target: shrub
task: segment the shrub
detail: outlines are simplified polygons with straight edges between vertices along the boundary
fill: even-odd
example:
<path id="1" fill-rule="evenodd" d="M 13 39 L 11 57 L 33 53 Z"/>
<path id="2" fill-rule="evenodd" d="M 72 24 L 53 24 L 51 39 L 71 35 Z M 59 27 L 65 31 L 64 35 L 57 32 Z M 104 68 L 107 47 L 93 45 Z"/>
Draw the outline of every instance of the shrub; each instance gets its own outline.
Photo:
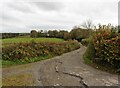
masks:
<path id="1" fill-rule="evenodd" d="M 102 61 L 102 65 L 104 61 L 105 64 L 110 64 L 112 66 L 116 68 L 120 68 L 120 36 L 118 36 L 115 32 L 114 34 L 111 30 L 107 29 L 101 29 L 97 31 L 96 32 L 93 36 L 91 42 L 93 45 L 94 47 L 92 48 L 96 50 L 95 51 L 94 59 L 91 59 L 95 62 L 99 61 L 100 64 Z"/>
<path id="2" fill-rule="evenodd" d="M 82 39 L 81 42 L 82 45 L 87 46 L 89 43 L 91 38 L 85 38 L 87 39 Z"/>
<path id="3" fill-rule="evenodd" d="M 39 57 L 43 56 L 47 56 L 51 54 L 54 56 L 63 54 L 64 53 L 77 49 L 81 46 L 80 45 L 77 41 L 67 41 L 59 43 L 51 43 L 45 42 L 37 43 L 33 41 L 29 43 L 23 43 L 15 44 L 11 46 L 7 47 L 3 47 L 2 50 L 2 56 L 3 60 L 13 60 L 11 61 L 18 60 L 23 60 L 31 58 Z"/>
<path id="4" fill-rule="evenodd" d="M 84 59 L 85 63 L 90 64 L 91 62 L 96 63 L 101 66 L 104 66 L 108 68 L 108 67 L 110 68 L 114 68 L 114 70 L 119 69 L 120 69 L 120 36 L 117 32 L 113 32 L 110 28 L 106 27 L 107 28 L 100 28 L 94 32 L 94 33 L 91 38 L 87 47 L 87 49 L 85 53 L 84 54 Z M 87 45 L 86 39 L 85 39 L 80 42 L 84 45 Z"/>

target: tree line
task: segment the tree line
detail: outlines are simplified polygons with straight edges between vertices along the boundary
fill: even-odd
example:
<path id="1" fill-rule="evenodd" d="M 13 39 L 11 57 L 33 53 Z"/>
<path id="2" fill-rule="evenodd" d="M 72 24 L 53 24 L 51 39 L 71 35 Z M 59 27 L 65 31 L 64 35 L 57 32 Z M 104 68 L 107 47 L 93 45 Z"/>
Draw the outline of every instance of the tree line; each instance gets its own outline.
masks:
<path id="1" fill-rule="evenodd" d="M 96 25 L 95 27 L 91 20 L 87 20 L 85 21 L 79 26 L 74 26 L 70 32 L 69 32 L 65 30 L 59 30 L 61 31 L 55 30 L 44 31 L 42 30 L 39 31 L 35 30 L 31 30 L 31 32 L 29 33 L 0 33 L 0 35 L 2 35 L 1 39 L 2 38 L 11 38 L 19 36 L 24 36 L 29 35 L 33 38 L 45 37 L 56 38 L 61 38 L 67 40 L 71 39 L 75 39 L 79 41 L 81 41 L 81 40 L 89 37 L 94 33 L 97 28 Z M 107 27 L 109 27 L 109 29 L 110 29 L 114 32 L 118 31 L 116 32 L 120 33 L 120 26 L 113 26 L 110 24 L 108 24 Z M 103 25 L 99 24 L 99 29 L 100 27 L 104 29 L 104 27 L 106 27 L 106 25 Z"/>
<path id="2" fill-rule="evenodd" d="M 2 34 L 2 39 L 8 38 L 12 38 L 18 36 L 20 34 L 18 33 L 2 33 L 1 36 Z"/>
<path id="3" fill-rule="evenodd" d="M 56 30 L 52 30 L 46 31 L 45 32 L 42 30 L 38 31 L 38 32 L 35 30 L 31 30 L 30 36 L 33 38 L 45 37 L 54 38 L 61 38 L 65 40 L 75 39 L 79 41 L 80 41 L 84 38 L 88 38 L 93 32 L 93 30 L 87 29 L 88 30 L 77 27 L 75 27 L 69 32 L 65 30 L 59 30 L 61 31 Z"/>
<path id="4" fill-rule="evenodd" d="M 26 36 L 31 34 L 29 33 L 0 33 L 2 39 L 8 38 L 12 38 L 20 36 Z"/>
<path id="5" fill-rule="evenodd" d="M 61 31 L 55 30 L 44 31 L 42 30 L 38 31 L 34 30 L 31 30 L 30 35 L 32 38 L 46 37 L 55 38 L 61 38 L 65 40 L 69 40 L 72 39 L 73 40 L 74 39 L 80 41 L 83 39 L 89 38 L 97 29 L 96 27 L 92 28 L 93 27 L 89 25 L 92 25 L 89 23 L 88 27 L 86 23 L 82 28 L 78 26 L 73 27 L 73 29 L 69 32 L 65 30 L 59 30 Z M 108 27 L 109 30 L 110 28 L 112 32 L 116 32 L 120 33 L 120 27 L 116 26 L 113 26 L 110 24 L 106 25 L 99 25 L 99 28 L 105 29 L 103 28 Z"/>

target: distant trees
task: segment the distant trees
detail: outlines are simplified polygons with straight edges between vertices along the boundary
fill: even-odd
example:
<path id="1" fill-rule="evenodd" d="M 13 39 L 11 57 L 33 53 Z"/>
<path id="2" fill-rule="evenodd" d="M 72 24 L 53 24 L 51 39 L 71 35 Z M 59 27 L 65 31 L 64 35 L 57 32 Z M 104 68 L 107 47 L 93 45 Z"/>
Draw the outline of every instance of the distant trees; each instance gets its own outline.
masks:
<path id="1" fill-rule="evenodd" d="M 69 32 L 64 30 L 59 31 L 57 30 L 53 30 L 45 31 L 41 30 L 37 32 L 36 30 L 31 30 L 30 35 L 32 38 L 40 37 L 44 37 L 57 38 L 61 38 L 67 40 L 71 38 L 69 37 L 71 37 Z"/>
<path id="2" fill-rule="evenodd" d="M 8 38 L 12 38 L 20 35 L 18 34 L 20 33 L 1 33 L 0 35 L 2 35 L 2 39 Z"/>
<path id="3" fill-rule="evenodd" d="M 88 20 L 84 22 L 83 23 L 81 26 L 74 26 L 72 30 L 69 32 L 65 30 L 59 30 L 61 31 L 56 30 L 52 30 L 46 31 L 41 30 L 37 32 L 36 30 L 32 30 L 31 33 L 31 37 L 44 37 L 57 38 L 61 38 L 65 40 L 67 40 L 74 39 L 79 41 L 80 43 L 82 39 L 85 39 L 90 37 L 96 30 L 103 29 L 109 29 L 113 31 L 111 32 L 116 32 L 114 33 L 119 32 L 120 34 L 120 26 L 116 27 L 118 26 L 113 26 L 110 24 L 106 25 L 108 26 L 99 24 L 98 27 L 96 27 L 94 26 L 92 21 L 90 20 Z M 97 29 L 98 28 L 100 29 Z"/>
<path id="4" fill-rule="evenodd" d="M 35 30 L 31 30 L 31 32 L 30 36 L 33 38 L 37 38 L 38 36 L 38 32 Z"/>
<path id="5" fill-rule="evenodd" d="M 29 36 L 31 34 L 29 33 L 0 33 L 0 38 L 4 39 L 7 38 L 12 38 L 16 37 Z"/>
<path id="6" fill-rule="evenodd" d="M 59 32 L 59 36 L 58 34 L 59 38 L 64 38 L 64 37 L 66 33 L 67 35 L 68 31 L 62 30 L 60 31 Z"/>
<path id="7" fill-rule="evenodd" d="M 48 33 L 49 37 L 57 37 L 55 38 L 59 37 L 59 32 L 56 30 L 51 31 L 53 30 L 49 30 Z"/>
<path id="8" fill-rule="evenodd" d="M 72 39 L 76 39 L 81 35 L 78 35 L 79 31 L 79 29 L 77 28 L 73 29 L 72 29 L 70 33 Z"/>
<path id="9" fill-rule="evenodd" d="M 39 32 L 38 30 L 38 37 L 47 37 L 47 31 L 40 30 Z"/>
<path id="10" fill-rule="evenodd" d="M 85 38 L 91 37 L 90 36 L 93 32 L 92 28 L 93 30 L 93 24 L 91 20 L 88 20 L 84 22 L 83 23 L 81 26 L 74 26 L 72 30 L 69 32 L 65 30 L 59 30 L 61 31 L 56 30 L 52 30 L 46 31 L 40 30 L 38 33 L 36 30 L 32 30 L 31 33 L 31 37 L 44 37 L 57 38 L 61 38 L 65 40 L 74 39 L 80 41 Z"/>
<path id="11" fill-rule="evenodd" d="M 66 31 L 67 32 L 64 32 L 63 38 L 64 40 L 68 40 L 71 39 L 70 33 Z"/>
<path id="12" fill-rule="evenodd" d="M 93 32 L 93 30 L 88 30 L 84 29 L 77 27 L 79 28 L 75 27 L 75 29 L 72 29 L 70 33 L 72 39 L 77 39 L 75 40 L 81 41 L 82 39 L 90 37 L 90 36 Z"/>
<path id="13" fill-rule="evenodd" d="M 85 29 L 93 29 L 94 28 L 94 24 L 93 24 L 92 20 L 88 19 L 89 20 L 84 21 L 81 26 L 82 27 Z"/>
<path id="14" fill-rule="evenodd" d="M 78 40 L 79 41 L 80 41 L 85 38 L 88 38 L 91 34 L 93 31 L 94 30 L 88 30 L 80 28 L 76 26 L 77 27 L 75 27 L 69 32 L 65 30 L 59 30 L 61 31 L 56 30 L 52 30 L 46 31 L 41 30 L 37 32 L 36 30 L 32 30 L 31 33 L 31 37 L 35 38 L 38 37 L 44 37 L 57 38 L 61 38 L 65 40 L 74 39 Z"/>

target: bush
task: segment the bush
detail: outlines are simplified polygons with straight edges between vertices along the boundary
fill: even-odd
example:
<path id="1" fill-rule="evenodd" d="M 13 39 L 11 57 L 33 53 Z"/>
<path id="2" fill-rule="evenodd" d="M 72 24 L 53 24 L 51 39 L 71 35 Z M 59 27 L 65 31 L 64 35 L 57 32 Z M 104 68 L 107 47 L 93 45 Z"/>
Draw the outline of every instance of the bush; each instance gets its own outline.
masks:
<path id="1" fill-rule="evenodd" d="M 87 39 L 82 39 L 81 44 L 85 46 L 88 46 L 89 43 L 91 38 L 85 38 Z"/>
<path id="2" fill-rule="evenodd" d="M 13 60 L 11 61 L 19 60 L 23 60 L 31 58 L 39 57 L 43 56 L 47 56 L 51 54 L 52 55 L 54 56 L 63 54 L 64 53 L 77 49 L 81 46 L 80 45 L 77 41 L 67 41 L 59 43 L 50 43 L 46 42 L 48 43 L 44 42 L 45 43 L 41 42 L 43 43 L 37 43 L 33 41 L 30 43 L 23 43 L 15 44 L 11 46 L 7 47 L 3 47 L 2 50 L 2 56 L 3 60 Z"/>
<path id="3" fill-rule="evenodd" d="M 85 63 L 89 63 L 88 64 L 91 62 L 95 63 L 99 65 L 104 66 L 108 68 L 114 68 L 116 71 L 116 69 L 120 70 L 120 35 L 118 33 L 114 32 L 113 32 L 109 29 L 98 29 L 95 33 L 91 38 L 87 47 L 87 49 L 84 55 L 84 59 Z M 82 43 L 85 44 L 86 44 L 86 40 L 83 40 Z"/>
<path id="4" fill-rule="evenodd" d="M 90 61 L 91 59 L 94 63 L 103 64 L 107 64 L 112 66 L 110 67 L 120 68 L 120 35 L 119 37 L 117 33 L 113 33 L 111 30 L 107 29 L 100 29 L 96 31 L 96 32 L 92 37 L 91 41 L 88 46 L 86 52 L 85 56 L 87 59 L 88 57 Z"/>

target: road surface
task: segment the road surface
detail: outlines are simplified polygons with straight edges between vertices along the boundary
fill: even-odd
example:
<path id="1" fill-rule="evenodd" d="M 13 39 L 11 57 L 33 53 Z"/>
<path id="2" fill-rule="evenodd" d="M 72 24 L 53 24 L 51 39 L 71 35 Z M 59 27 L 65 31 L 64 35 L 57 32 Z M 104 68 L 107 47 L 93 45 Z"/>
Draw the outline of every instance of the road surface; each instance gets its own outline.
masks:
<path id="1" fill-rule="evenodd" d="M 64 54 L 60 56 L 55 57 L 47 60 L 37 62 L 23 65 L 15 66 L 4 68 L 3 69 L 2 73 L 3 81 L 3 85 L 11 85 L 15 86 L 19 85 L 28 86 L 83 86 L 83 88 L 87 88 L 90 86 L 117 86 L 118 84 L 118 75 L 112 74 L 105 72 L 99 70 L 91 67 L 83 63 L 83 58 L 82 58 L 84 51 L 85 53 L 86 47 L 82 46 L 81 47 L 81 48 L 77 50 Z"/>

